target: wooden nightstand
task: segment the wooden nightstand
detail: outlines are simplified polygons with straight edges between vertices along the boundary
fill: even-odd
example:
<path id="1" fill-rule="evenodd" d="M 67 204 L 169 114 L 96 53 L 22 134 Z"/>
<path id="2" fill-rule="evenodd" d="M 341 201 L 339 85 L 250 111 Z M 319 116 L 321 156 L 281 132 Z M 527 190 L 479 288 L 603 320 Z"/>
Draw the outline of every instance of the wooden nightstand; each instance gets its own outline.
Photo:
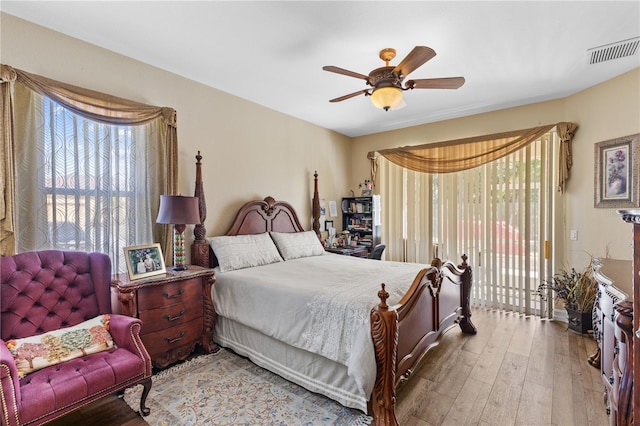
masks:
<path id="1" fill-rule="evenodd" d="M 111 286 L 113 312 L 139 318 L 143 321 L 141 337 L 144 344 L 151 357 L 154 366 L 163 368 L 179 360 L 184 360 L 195 350 L 196 344 L 200 344 L 207 353 L 218 351 L 218 346 L 214 344 L 212 335 L 215 325 L 215 311 L 211 296 L 211 287 L 215 281 L 214 270 L 190 264 L 185 271 L 169 271 L 165 274 L 138 280 L 130 280 L 128 274 L 124 273 L 114 276 Z"/>

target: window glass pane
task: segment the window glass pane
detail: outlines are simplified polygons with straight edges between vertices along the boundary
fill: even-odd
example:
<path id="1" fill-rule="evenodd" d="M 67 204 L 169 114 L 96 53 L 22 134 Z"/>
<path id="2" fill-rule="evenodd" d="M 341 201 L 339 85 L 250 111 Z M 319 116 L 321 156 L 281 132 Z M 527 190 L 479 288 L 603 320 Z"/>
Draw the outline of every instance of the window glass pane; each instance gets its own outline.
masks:
<path id="1" fill-rule="evenodd" d="M 148 203 L 147 148 L 149 133 L 153 133 L 153 126 L 147 125 L 133 127 L 109 125 L 84 118 L 40 95 L 32 94 L 30 115 L 26 122 L 27 146 L 17 152 L 23 174 L 18 173 L 16 181 L 17 193 L 26 195 L 17 198 L 18 212 L 17 222 L 17 242 L 19 251 L 50 249 L 97 251 L 110 255 L 114 272 L 126 271 L 122 250 L 126 246 L 152 242 Z"/>

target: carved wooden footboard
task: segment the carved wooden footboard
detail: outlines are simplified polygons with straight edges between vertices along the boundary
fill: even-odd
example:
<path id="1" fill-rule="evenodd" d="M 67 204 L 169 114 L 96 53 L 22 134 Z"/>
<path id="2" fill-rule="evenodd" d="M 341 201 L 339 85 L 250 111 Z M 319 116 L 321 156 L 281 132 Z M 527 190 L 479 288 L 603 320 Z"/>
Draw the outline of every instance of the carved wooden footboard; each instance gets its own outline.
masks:
<path id="1" fill-rule="evenodd" d="M 370 410 L 374 417 L 376 425 L 398 425 L 395 413 L 396 389 L 399 384 L 409 378 L 428 350 L 437 344 L 442 334 L 457 323 L 464 333 L 475 334 L 477 330 L 472 323 L 470 309 L 471 269 L 466 262 L 467 257 L 463 255 L 463 264 L 456 266 L 450 262 L 443 263 L 438 259 L 434 259 L 431 268 L 423 269 L 415 278 L 409 290 L 398 304 L 390 307 L 386 303 L 388 296 L 383 283 L 378 295 L 382 302 L 371 310 L 371 331 L 375 349 L 377 373 L 376 380 L 370 401 Z"/>
<path id="2" fill-rule="evenodd" d="M 399 384 L 410 377 L 427 351 L 438 343 L 439 339 L 446 330 L 458 323 L 464 333 L 476 334 L 476 329 L 472 323 L 469 303 L 472 278 L 471 270 L 464 255 L 462 264 L 457 266 L 450 262 L 443 263 L 436 258 L 430 267 L 422 270 L 415 278 L 410 288 L 397 305 L 389 306 L 385 303 L 389 296 L 383 283 L 378 295 L 381 302 L 371 310 L 371 331 L 375 350 L 377 373 L 375 384 L 369 403 L 369 412 L 374 416 L 376 425 L 398 425 L 395 413 L 396 389 Z M 281 232 L 304 232 L 294 209 L 287 203 L 267 197 L 263 200 L 251 201 L 243 205 L 226 235 L 237 235 L 254 234 L 272 231 Z M 202 247 L 203 235 L 199 234 L 192 253 L 194 265 L 217 267 L 217 261 L 210 247 Z M 317 172 L 314 176 L 313 229 L 320 237 L 318 183 Z M 207 212 L 203 197 L 198 193 L 201 189 L 201 163 L 198 155 L 195 196 L 201 199 L 201 212 Z"/>

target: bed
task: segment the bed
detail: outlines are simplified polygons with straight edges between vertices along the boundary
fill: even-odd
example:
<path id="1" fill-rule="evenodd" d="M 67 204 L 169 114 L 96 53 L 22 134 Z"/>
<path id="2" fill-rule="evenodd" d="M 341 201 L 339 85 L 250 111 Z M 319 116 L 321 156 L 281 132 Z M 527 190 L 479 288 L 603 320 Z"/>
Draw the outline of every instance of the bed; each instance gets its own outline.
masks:
<path id="1" fill-rule="evenodd" d="M 427 351 L 437 344 L 441 335 L 458 323 L 463 333 L 476 334 L 469 306 L 472 272 L 463 255 L 461 265 L 434 259 L 431 266 L 364 259 L 323 252 L 319 238 L 317 173 L 314 177 L 313 232 L 304 230 L 295 211 L 289 203 L 269 197 L 248 202 L 241 207 L 226 235 L 206 238 L 202 229 L 198 229 L 192 252 L 192 263 L 216 268 L 216 282 L 212 290 L 216 319 L 214 339 L 217 343 L 247 357 L 257 364 L 309 390 L 323 394 L 347 406 L 359 409 L 372 415 L 376 425 L 398 425 L 395 413 L 395 395 L 397 387 L 410 377 Z M 201 213 L 205 209 L 201 182 L 196 182 L 196 196 L 200 197 Z M 196 176 L 201 176 L 199 158 Z M 269 241 L 277 248 L 275 255 Z"/>

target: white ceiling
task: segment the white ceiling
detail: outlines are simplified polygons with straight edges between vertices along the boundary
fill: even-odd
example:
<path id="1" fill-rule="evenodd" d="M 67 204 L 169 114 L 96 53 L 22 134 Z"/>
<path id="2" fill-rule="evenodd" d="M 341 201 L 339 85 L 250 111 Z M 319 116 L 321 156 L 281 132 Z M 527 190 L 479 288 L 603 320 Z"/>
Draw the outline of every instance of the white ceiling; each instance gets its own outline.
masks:
<path id="1" fill-rule="evenodd" d="M 564 97 L 640 66 L 639 54 L 590 66 L 586 61 L 587 49 L 640 36 L 640 1 L 523 2 L 515 1 L 334 2 L 156 1 L 101 2 L 93 1 L 0 1 L 0 7 L 2 11 L 210 86 L 281 112 L 349 136 L 363 135 Z M 365 81 L 321 70 L 323 65 L 333 65 L 363 74 L 384 65 L 378 57 L 379 50 L 390 46 L 397 50 L 394 66 L 417 45 L 425 45 L 435 50 L 438 55 L 409 75 L 408 79 L 464 76 L 467 82 L 457 90 L 416 89 L 404 93 L 406 108 L 387 112 L 375 108 L 366 96 L 358 96 L 336 104 L 327 100 L 366 88 Z"/>

